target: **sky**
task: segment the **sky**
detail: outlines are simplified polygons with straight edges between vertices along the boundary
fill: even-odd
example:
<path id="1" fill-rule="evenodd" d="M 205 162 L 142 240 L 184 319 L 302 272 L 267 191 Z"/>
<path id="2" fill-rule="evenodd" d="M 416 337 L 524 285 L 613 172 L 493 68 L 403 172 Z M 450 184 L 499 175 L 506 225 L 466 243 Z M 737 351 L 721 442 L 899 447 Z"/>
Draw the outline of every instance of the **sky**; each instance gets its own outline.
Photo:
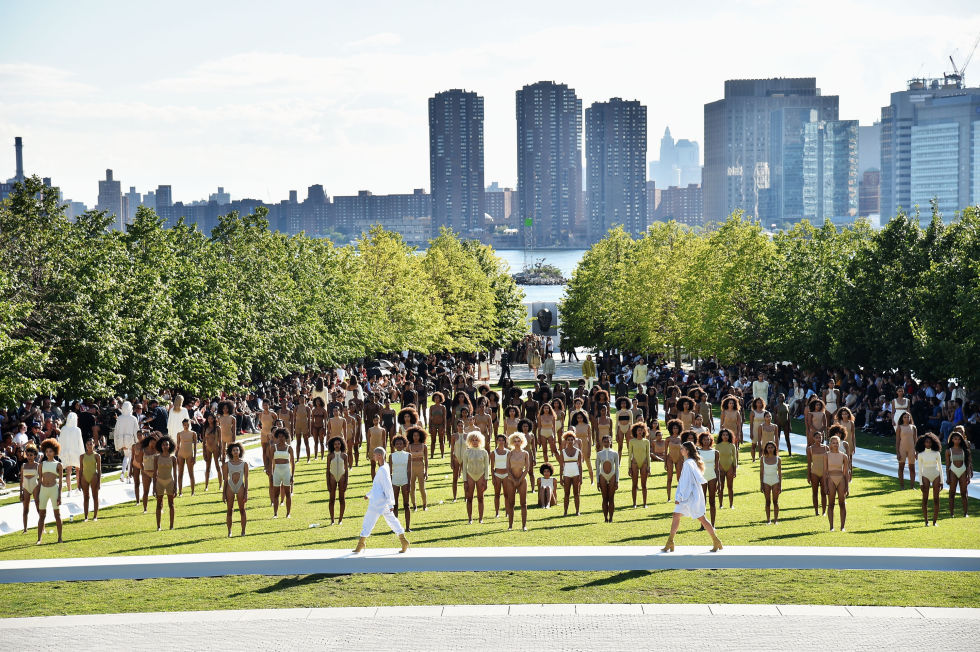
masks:
<path id="1" fill-rule="evenodd" d="M 872 124 L 893 91 L 902 90 L 908 78 L 948 72 L 950 53 L 960 64 L 980 33 L 980 3 L 974 0 L 793 2 L 789 0 L 666 2 L 496 1 L 336 2 L 168 1 L 164 3 L 0 0 L 0 179 L 14 176 L 13 137 L 24 136 L 26 172 L 51 177 L 67 197 L 93 205 L 106 168 L 112 168 L 124 191 L 134 185 L 140 193 L 170 183 L 175 201 L 202 199 L 222 185 L 232 196 L 277 201 L 319 182 L 330 195 L 407 192 L 429 187 L 427 98 L 451 87 L 473 90 L 485 97 L 485 179 L 508 187 L 516 184 L 515 90 L 540 80 L 556 80 L 574 88 L 585 106 L 614 97 L 641 100 L 648 108 L 648 160 L 656 159 L 663 130 L 669 124 L 673 137 L 703 141 L 703 104 L 721 98 L 725 79 L 814 75 L 823 93 L 840 95 L 840 117 Z M 971 87 L 980 82 L 980 52 L 966 74 Z"/>

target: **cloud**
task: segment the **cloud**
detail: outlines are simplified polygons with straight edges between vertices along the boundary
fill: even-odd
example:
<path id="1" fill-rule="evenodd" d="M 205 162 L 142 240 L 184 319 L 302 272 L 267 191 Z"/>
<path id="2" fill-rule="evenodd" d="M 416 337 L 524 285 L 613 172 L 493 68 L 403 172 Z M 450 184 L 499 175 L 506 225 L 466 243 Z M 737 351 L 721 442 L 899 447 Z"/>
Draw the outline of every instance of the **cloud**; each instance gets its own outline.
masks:
<path id="1" fill-rule="evenodd" d="M 305 49 L 286 40 L 268 39 L 268 51 L 233 47 L 216 57 L 178 65 L 164 53 L 154 54 L 145 76 L 118 76 L 108 64 L 83 79 L 53 68 L 0 63 L 0 147 L 14 135 L 28 136 L 32 154 L 74 196 L 92 200 L 104 167 L 113 167 L 124 182 L 150 187 L 170 181 L 181 199 L 194 199 L 221 182 L 234 193 L 277 200 L 288 190 L 318 182 L 339 195 L 366 188 L 379 192 L 403 192 L 428 183 L 427 97 L 448 87 L 473 89 L 485 97 L 486 179 L 514 185 L 516 173 L 514 94 L 521 86 L 543 79 L 569 83 L 586 105 L 615 96 L 643 101 L 648 107 L 649 158 L 656 158 L 658 138 L 668 123 L 675 137 L 702 141 L 703 104 L 721 97 L 725 78 L 815 75 L 823 93 L 841 95 L 841 118 L 876 119 L 889 94 L 917 73 L 941 72 L 952 49 L 969 47 L 980 25 L 976 11 L 952 21 L 941 7 L 881 7 L 829 0 L 818 12 L 810 5 L 757 0 L 752 4 L 712 11 L 696 10 L 626 22 L 594 21 L 568 25 L 526 22 L 484 32 L 468 40 L 441 36 L 424 21 L 350 41 L 338 40 Z M 917 25 L 914 44 L 905 37 L 909 24 Z"/>
<path id="2" fill-rule="evenodd" d="M 36 95 L 43 94 L 54 97 L 89 93 L 95 90 L 94 86 L 74 80 L 72 73 L 53 67 L 26 63 L 0 63 L 0 86 L 7 97 Z"/>
<path id="3" fill-rule="evenodd" d="M 351 42 L 346 45 L 351 48 L 388 48 L 397 46 L 402 43 L 402 39 L 400 35 L 389 32 L 382 32 L 357 40 Z"/>

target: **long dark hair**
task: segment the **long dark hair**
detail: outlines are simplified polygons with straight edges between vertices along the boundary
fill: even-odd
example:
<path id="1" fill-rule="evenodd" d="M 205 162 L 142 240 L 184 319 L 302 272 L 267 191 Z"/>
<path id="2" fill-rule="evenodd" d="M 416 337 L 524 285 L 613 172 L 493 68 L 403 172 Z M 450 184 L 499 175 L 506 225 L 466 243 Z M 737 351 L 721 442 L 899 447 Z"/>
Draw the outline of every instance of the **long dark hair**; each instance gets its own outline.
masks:
<path id="1" fill-rule="evenodd" d="M 692 441 L 686 441 L 681 445 L 687 452 L 689 459 L 694 460 L 700 470 L 703 472 L 705 468 L 705 465 L 695 445 Z"/>

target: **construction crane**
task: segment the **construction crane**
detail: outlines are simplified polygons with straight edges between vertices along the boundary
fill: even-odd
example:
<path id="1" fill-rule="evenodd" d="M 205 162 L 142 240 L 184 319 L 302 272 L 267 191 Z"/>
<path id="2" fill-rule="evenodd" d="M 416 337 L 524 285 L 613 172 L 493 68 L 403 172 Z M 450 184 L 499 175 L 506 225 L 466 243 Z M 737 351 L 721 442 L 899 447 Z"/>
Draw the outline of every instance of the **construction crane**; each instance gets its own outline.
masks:
<path id="1" fill-rule="evenodd" d="M 946 84 L 954 84 L 960 87 L 964 86 L 964 81 L 965 71 L 973 57 L 974 54 L 980 44 L 980 35 L 979 33 L 972 47 L 962 66 L 958 68 L 951 54 L 949 58 L 954 72 L 944 74 L 944 79 Z"/>

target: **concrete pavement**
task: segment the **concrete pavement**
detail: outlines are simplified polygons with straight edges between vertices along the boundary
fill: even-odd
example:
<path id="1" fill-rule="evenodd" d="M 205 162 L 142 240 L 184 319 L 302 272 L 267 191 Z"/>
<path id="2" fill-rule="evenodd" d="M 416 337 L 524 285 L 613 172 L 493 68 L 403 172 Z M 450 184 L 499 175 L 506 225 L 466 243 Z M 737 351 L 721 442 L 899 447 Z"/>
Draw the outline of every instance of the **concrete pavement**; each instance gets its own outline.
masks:
<path id="1" fill-rule="evenodd" d="M 540 649 L 555 650 L 636 650 L 648 648 L 680 650 L 786 649 L 803 644 L 812 649 L 976 650 L 975 634 L 980 623 L 980 610 L 915 607 L 862 607 L 805 605 L 603 604 L 527 604 L 523 605 L 474 605 L 255 610 L 66 616 L 44 618 L 0 619 L 0 636 L 8 650 L 35 647 L 102 650 L 109 646 L 120 649 L 259 650 L 285 649 L 370 650 Z"/>

